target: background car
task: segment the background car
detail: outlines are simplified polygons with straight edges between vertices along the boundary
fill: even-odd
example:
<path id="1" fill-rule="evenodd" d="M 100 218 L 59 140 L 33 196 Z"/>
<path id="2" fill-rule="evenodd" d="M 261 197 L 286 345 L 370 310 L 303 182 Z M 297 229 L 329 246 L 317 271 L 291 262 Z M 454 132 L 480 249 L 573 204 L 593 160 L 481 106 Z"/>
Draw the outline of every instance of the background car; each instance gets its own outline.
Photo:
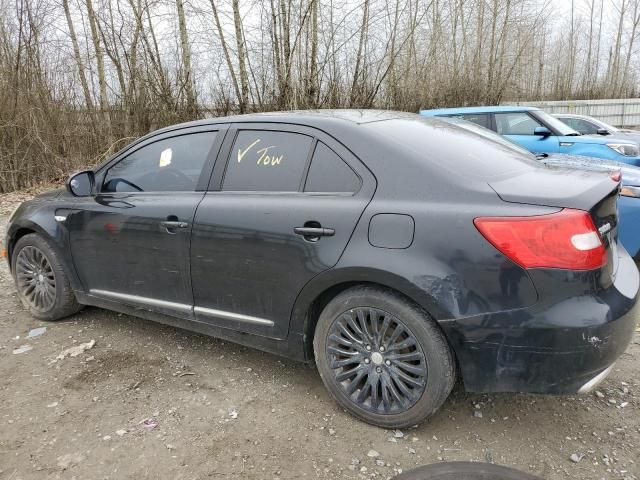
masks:
<path id="1" fill-rule="evenodd" d="M 619 182 L 604 175 L 585 171 L 566 182 L 567 176 L 486 138 L 446 122 L 403 113 L 371 111 L 324 111 L 263 114 L 211 119 L 173 126 L 143 137 L 92 170 L 72 175 L 65 189 L 23 203 L 9 219 L 6 246 L 19 298 L 35 318 L 53 321 L 75 313 L 84 305 L 93 305 L 178 326 L 315 364 L 328 391 L 338 404 L 360 419 L 382 427 L 411 427 L 433 414 L 451 393 L 459 371 L 467 391 L 517 391 L 544 393 L 586 393 L 607 375 L 632 338 L 640 278 L 634 262 L 618 243 L 617 193 Z"/>
<path id="2" fill-rule="evenodd" d="M 620 240 L 629 253 L 636 261 L 640 261 L 640 167 L 597 158 L 563 154 L 532 154 L 513 141 L 475 123 L 455 117 L 444 117 L 447 121 L 483 136 L 489 140 L 502 144 L 507 147 L 516 149 L 520 154 L 528 156 L 550 167 L 595 171 L 603 172 L 609 174 L 621 174 L 622 186 L 618 203 L 619 215 L 619 229 L 618 234 Z"/>
<path id="3" fill-rule="evenodd" d="M 627 139 L 636 142 L 640 142 L 640 130 L 625 129 L 617 128 L 598 119 L 587 115 L 567 114 L 554 114 L 553 116 L 557 118 L 575 130 L 584 135 L 591 135 L 614 136 L 620 139 Z"/>
<path id="4" fill-rule="evenodd" d="M 535 107 L 511 106 L 489 106 L 481 107 L 449 108 L 433 110 L 421 110 L 420 114 L 425 116 L 446 117 L 456 117 L 481 125 L 509 138 L 533 153 L 561 153 L 607 159 L 629 164 L 640 166 L 640 148 L 637 142 L 630 140 L 619 140 L 593 136 L 583 136 L 578 132 L 556 118 Z"/>

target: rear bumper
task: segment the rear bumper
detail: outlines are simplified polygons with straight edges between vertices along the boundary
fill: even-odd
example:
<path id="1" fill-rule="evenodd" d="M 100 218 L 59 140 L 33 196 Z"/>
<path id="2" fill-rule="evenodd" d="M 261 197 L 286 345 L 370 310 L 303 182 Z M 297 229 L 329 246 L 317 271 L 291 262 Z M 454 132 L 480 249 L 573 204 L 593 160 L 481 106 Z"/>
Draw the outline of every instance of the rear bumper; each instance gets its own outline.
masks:
<path id="1" fill-rule="evenodd" d="M 613 369 L 613 364 L 596 375 L 580 387 L 577 393 L 581 394 L 585 394 L 590 392 L 596 387 L 610 374 Z"/>
<path id="2" fill-rule="evenodd" d="M 587 384 L 611 366 L 625 350 L 632 339 L 640 307 L 637 303 L 638 295 L 638 270 L 630 257 L 625 253 L 620 258 L 615 283 L 607 288 L 584 289 L 579 293 L 552 298 L 528 308 L 440 322 L 456 354 L 466 389 L 475 392 L 517 392 L 569 394 L 592 388 Z M 573 284 L 585 285 L 589 274 L 585 273 L 583 279 L 565 278 Z M 555 272 L 558 281 L 562 275 L 576 276 L 575 272 Z"/>

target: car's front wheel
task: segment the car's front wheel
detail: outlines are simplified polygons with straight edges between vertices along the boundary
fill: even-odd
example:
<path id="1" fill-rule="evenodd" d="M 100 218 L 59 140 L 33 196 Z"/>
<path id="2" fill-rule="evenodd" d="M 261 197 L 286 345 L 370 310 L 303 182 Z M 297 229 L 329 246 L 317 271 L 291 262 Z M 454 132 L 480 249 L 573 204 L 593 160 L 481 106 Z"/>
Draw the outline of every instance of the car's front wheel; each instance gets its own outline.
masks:
<path id="1" fill-rule="evenodd" d="M 455 382 L 455 369 L 453 356 L 443 334 L 427 313 L 415 304 L 387 289 L 367 286 L 349 289 L 336 296 L 324 309 L 320 315 L 314 337 L 315 361 L 322 380 L 333 398 L 341 405 L 357 417 L 369 423 L 386 428 L 398 428 L 412 426 L 424 420 L 436 411 L 448 396 Z"/>
<path id="2" fill-rule="evenodd" d="M 37 234 L 29 234 L 20 238 L 13 249 L 11 260 L 12 271 L 15 281 L 18 295 L 23 304 L 33 317 L 42 320 L 58 320 L 77 312 L 82 308 L 76 299 L 63 266 L 57 254 L 47 241 Z"/>

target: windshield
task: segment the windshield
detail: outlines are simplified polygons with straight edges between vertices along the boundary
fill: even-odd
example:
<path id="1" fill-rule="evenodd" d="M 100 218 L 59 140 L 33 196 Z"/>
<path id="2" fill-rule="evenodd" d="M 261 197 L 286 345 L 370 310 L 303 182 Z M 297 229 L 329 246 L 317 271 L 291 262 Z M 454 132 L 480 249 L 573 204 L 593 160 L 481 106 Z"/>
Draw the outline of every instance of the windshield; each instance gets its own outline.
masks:
<path id="1" fill-rule="evenodd" d="M 541 110 L 535 110 L 531 112 L 531 113 L 550 127 L 558 132 L 562 136 L 574 136 L 581 134 L 558 119 L 545 112 Z"/>

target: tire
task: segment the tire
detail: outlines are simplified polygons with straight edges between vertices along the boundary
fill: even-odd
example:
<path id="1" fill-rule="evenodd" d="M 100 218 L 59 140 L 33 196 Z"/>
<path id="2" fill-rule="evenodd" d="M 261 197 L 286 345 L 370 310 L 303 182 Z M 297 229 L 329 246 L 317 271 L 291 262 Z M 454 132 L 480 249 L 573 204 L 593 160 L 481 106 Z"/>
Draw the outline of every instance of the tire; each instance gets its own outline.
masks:
<path id="1" fill-rule="evenodd" d="M 40 320 L 54 321 L 59 320 L 80 311 L 82 307 L 77 301 L 69 282 L 68 276 L 58 255 L 47 241 L 37 234 L 29 234 L 20 238 L 13 249 L 11 261 L 11 268 L 19 298 L 32 316 Z"/>
<path id="2" fill-rule="evenodd" d="M 543 480 L 536 476 L 506 467 L 491 464 L 476 462 L 449 462 L 425 466 L 406 472 L 394 477 L 394 480 Z"/>
<path id="3" fill-rule="evenodd" d="M 423 309 L 388 289 L 368 286 L 361 286 L 344 291 L 329 302 L 320 314 L 315 331 L 313 344 L 316 364 L 320 375 L 331 396 L 338 404 L 363 421 L 384 428 L 402 428 L 416 425 L 431 416 L 446 400 L 455 383 L 455 363 L 453 355 L 441 330 Z"/>

